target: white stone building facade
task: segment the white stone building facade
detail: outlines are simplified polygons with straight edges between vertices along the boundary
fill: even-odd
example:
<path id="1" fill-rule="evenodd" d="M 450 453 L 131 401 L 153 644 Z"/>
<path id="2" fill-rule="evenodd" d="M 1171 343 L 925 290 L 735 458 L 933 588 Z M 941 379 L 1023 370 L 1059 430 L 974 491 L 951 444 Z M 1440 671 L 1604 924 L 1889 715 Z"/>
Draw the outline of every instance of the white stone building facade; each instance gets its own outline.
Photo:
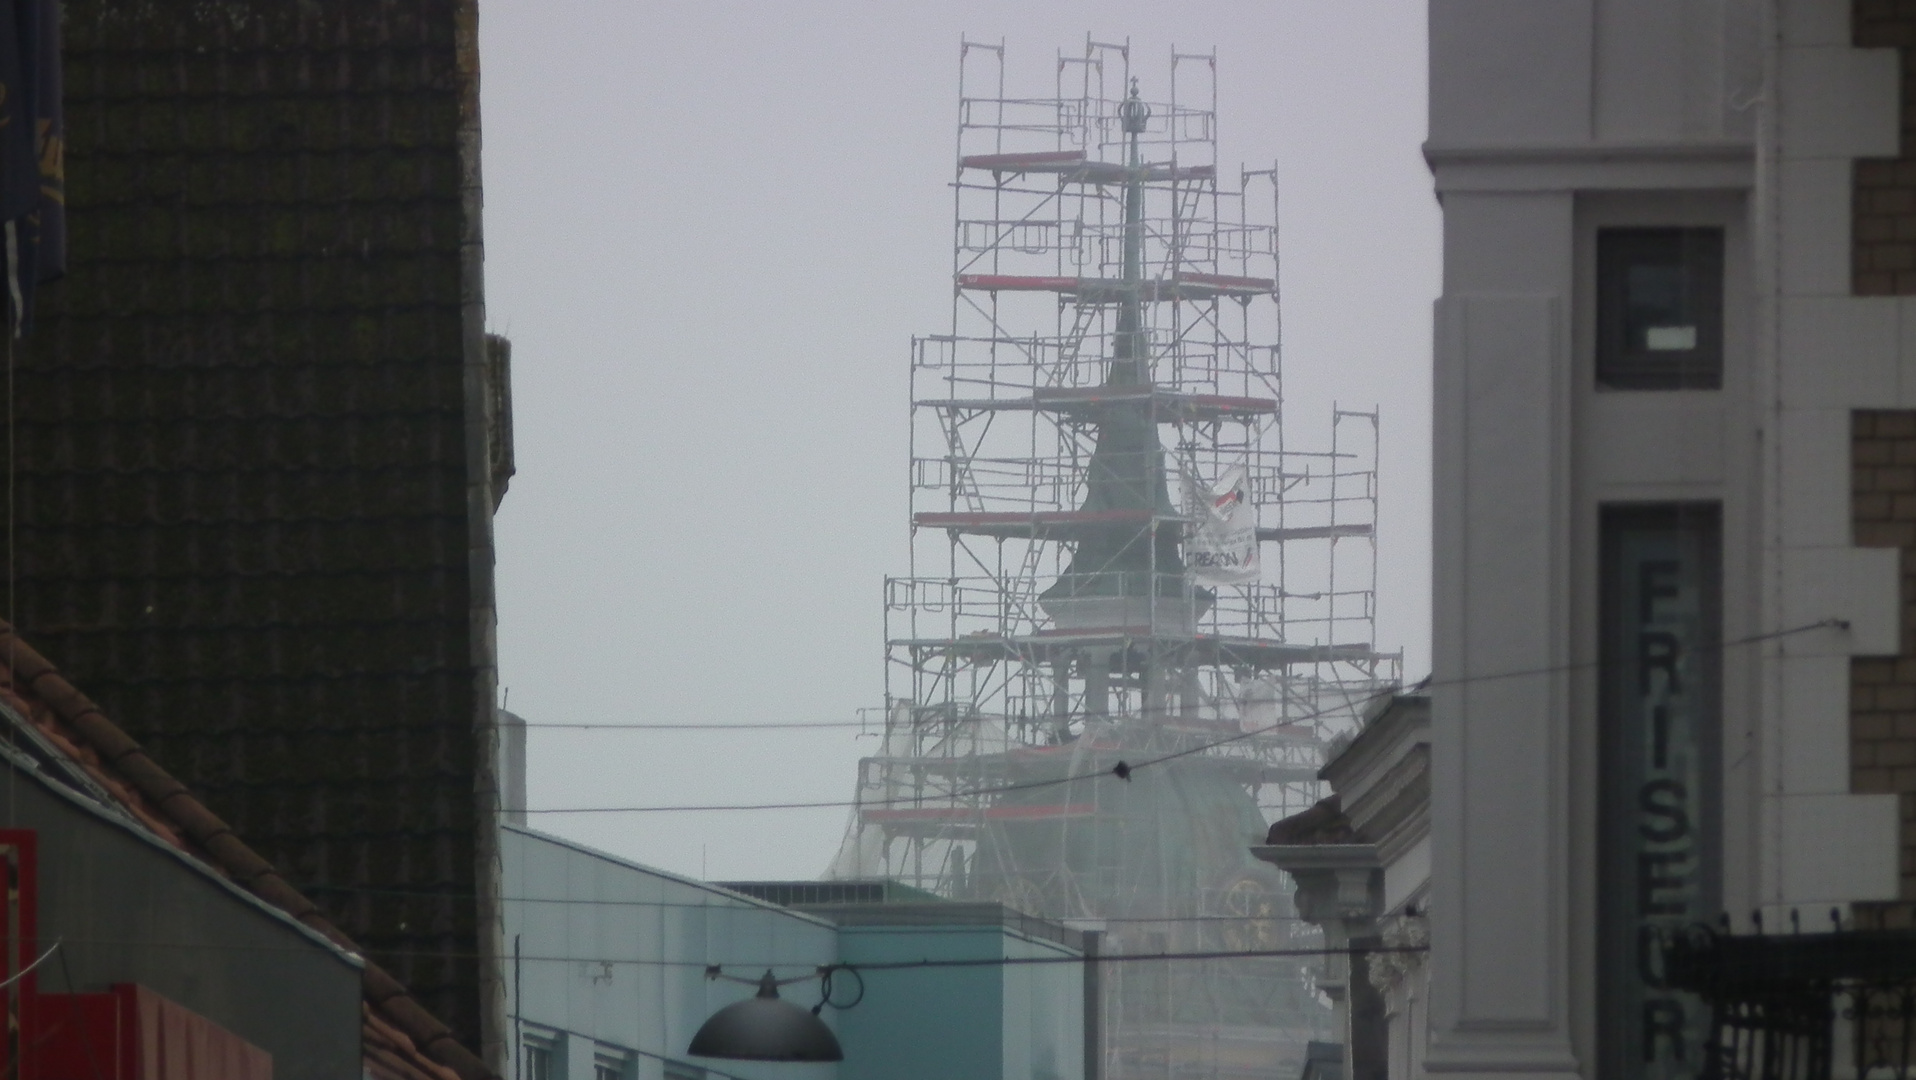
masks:
<path id="1" fill-rule="evenodd" d="M 1916 563 L 1901 525 L 1902 443 L 1870 440 L 1916 424 L 1916 248 L 1916 186 L 1901 102 L 1916 5 L 1839 0 L 1431 0 L 1429 160 L 1444 218 L 1444 283 L 1435 314 L 1435 486 L 1428 1041 L 1419 1075 L 1673 1077 L 1693 1075 L 1701 1056 L 1696 1006 L 1645 982 L 1642 943 L 1659 928 L 1731 914 L 1738 927 L 1801 920 L 1888 918 L 1910 894 L 1907 833 L 1916 736 L 1916 659 L 1905 664 L 1905 570 Z M 1907 508 L 1916 531 L 1916 471 Z"/>
<path id="2" fill-rule="evenodd" d="M 1298 915 L 1323 929 L 1326 953 L 1316 973 L 1316 986 L 1333 1001 L 1339 1055 L 1345 1080 L 1379 1080 L 1422 1075 L 1428 1040 L 1429 970 L 1427 959 L 1431 842 L 1429 828 L 1430 701 L 1418 693 L 1380 699 L 1366 713 L 1362 728 L 1331 755 L 1319 776 L 1330 784 L 1335 797 L 1274 826 L 1266 844 L 1252 848 L 1253 854 L 1287 872 L 1295 883 Z"/>

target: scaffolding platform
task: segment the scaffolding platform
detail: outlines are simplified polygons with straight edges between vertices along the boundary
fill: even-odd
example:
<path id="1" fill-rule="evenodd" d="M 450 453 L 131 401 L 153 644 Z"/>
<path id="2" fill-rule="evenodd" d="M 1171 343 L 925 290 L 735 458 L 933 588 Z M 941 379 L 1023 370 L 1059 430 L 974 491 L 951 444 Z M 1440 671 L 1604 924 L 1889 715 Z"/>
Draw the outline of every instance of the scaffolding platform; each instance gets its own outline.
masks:
<path id="1" fill-rule="evenodd" d="M 988 292 L 1046 292 L 1072 298 L 1081 304 L 1117 304 L 1129 302 L 1204 301 L 1227 297 L 1246 298 L 1275 293 L 1275 279 L 1212 274 L 1187 273 L 1169 278 L 1126 281 L 1118 278 L 991 274 L 958 274 L 956 280 L 958 289 Z"/>
<path id="2" fill-rule="evenodd" d="M 1115 184 L 1125 182 L 1132 173 L 1121 165 L 1089 159 L 1084 150 L 972 155 L 960 159 L 960 168 L 987 171 L 1000 175 L 1055 174 L 1064 178 L 1066 182 L 1094 184 Z M 1151 183 L 1215 180 L 1214 166 L 1200 165 L 1181 168 L 1170 165 L 1147 165 L 1142 176 Z"/>
<path id="3" fill-rule="evenodd" d="M 1048 411 L 1074 416 L 1098 416 L 1116 408 L 1144 408 L 1155 423 L 1186 424 L 1276 415 L 1280 406 L 1276 399 L 1199 393 L 1179 393 L 1151 387 L 1104 388 L 1096 387 L 1061 387 L 1040 390 L 1026 397 L 947 399 L 927 399 L 913 403 L 919 407 L 961 412 L 1008 411 Z"/>
<path id="4" fill-rule="evenodd" d="M 1023 635 L 971 635 L 959 638 L 903 638 L 887 641 L 890 648 L 914 650 L 924 655 L 981 663 L 1011 661 L 1044 664 L 1074 657 L 1085 650 L 1103 648 L 1113 655 L 1112 670 L 1128 670 L 1128 654 L 1135 649 L 1147 649 L 1153 657 L 1168 657 L 1185 664 L 1232 667 L 1258 671 L 1283 670 L 1294 666 L 1333 663 L 1388 663 L 1396 655 L 1376 652 L 1368 643 L 1318 644 L 1292 644 L 1273 640 L 1205 634 L 1190 635 L 1157 631 L 1148 624 L 1082 629 L 1046 629 Z"/>
<path id="5" fill-rule="evenodd" d="M 1067 541 L 1081 540 L 1088 536 L 1103 534 L 1113 528 L 1126 528 L 1141 532 L 1157 527 L 1183 529 L 1189 520 L 1175 515 L 1159 515 L 1150 511 L 1112 510 L 1108 511 L 1051 511 L 1022 514 L 1014 512 L 922 512 L 913 515 L 913 527 L 988 537 Z"/>

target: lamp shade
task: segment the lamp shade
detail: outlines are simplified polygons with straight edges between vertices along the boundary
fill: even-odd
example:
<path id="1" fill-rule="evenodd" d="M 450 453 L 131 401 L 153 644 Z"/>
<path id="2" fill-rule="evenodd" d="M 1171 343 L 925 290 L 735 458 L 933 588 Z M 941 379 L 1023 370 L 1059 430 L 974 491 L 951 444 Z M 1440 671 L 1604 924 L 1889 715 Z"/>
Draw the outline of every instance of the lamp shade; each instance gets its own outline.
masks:
<path id="1" fill-rule="evenodd" d="M 843 1060 L 843 1052 L 833 1032 L 812 1012 L 779 998 L 773 974 L 768 970 L 761 980 L 756 997 L 728 1005 L 712 1015 L 694 1035 L 687 1052 L 692 1055 L 725 1059 L 802 1062 L 834 1062 Z"/>

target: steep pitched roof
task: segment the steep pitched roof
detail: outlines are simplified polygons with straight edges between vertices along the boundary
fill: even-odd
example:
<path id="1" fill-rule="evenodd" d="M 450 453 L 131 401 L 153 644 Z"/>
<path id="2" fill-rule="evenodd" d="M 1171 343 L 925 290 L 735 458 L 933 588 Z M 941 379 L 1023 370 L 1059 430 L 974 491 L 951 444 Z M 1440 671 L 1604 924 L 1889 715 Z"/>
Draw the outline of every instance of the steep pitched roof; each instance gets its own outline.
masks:
<path id="1" fill-rule="evenodd" d="M 4 622 L 0 620 L 0 701 L 11 707 L 147 828 L 341 947 L 363 956 L 364 951 L 193 795 Z M 363 968 L 362 1038 L 365 1068 L 377 1080 L 498 1080 L 497 1076 L 383 968 L 368 959 Z"/>

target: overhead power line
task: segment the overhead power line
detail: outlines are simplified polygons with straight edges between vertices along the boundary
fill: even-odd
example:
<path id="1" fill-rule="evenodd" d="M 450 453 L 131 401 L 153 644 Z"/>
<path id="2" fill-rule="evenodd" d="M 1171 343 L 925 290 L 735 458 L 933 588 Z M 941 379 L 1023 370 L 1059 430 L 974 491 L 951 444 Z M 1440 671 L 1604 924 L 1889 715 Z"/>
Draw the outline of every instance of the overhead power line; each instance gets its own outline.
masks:
<path id="1" fill-rule="evenodd" d="M 1270 724 L 1135 762 L 1120 761 L 1109 769 L 1054 778 L 971 789 L 932 796 L 916 796 L 863 800 L 838 800 L 599 807 L 524 808 L 502 812 L 533 814 L 614 814 L 839 809 L 902 805 L 923 806 L 929 801 L 969 799 L 1115 777 L 1126 782 L 1139 771 L 1250 739 L 1305 720 L 1317 719 L 1334 710 L 1359 709 L 1402 692 L 1404 688 L 1396 686 Z M 1444 688 L 1595 669 L 1596 660 L 1445 680 L 1425 680 L 1416 689 Z M 1848 629 L 1847 620 L 1825 619 L 1813 623 L 1722 642 L 1716 647 L 1721 650 L 1761 643 L 1821 629 Z"/>
<path id="2" fill-rule="evenodd" d="M 883 721 L 856 720 L 852 721 L 764 722 L 731 723 L 727 722 L 592 723 L 537 722 L 527 721 L 512 726 L 523 726 L 530 729 L 596 731 L 767 731 L 865 728 L 874 729 L 882 727 Z"/>
<path id="3" fill-rule="evenodd" d="M 500 897 L 499 902 L 508 903 L 594 907 L 621 907 L 705 910 L 722 913 L 758 913 L 764 908 L 731 906 L 721 903 L 573 898 L 514 897 Z M 1108 917 L 1086 917 L 1084 921 L 1109 923 L 1286 922 L 1307 922 L 1299 916 L 1245 914 L 1241 915 L 1176 915 Z M 308 894 L 346 894 L 441 900 L 471 900 L 477 895 L 469 892 L 383 889 L 354 886 L 310 885 L 301 887 Z M 742 893 L 745 897 L 774 908 L 794 909 L 806 906 L 867 906 L 910 912 L 914 904 L 923 903 L 934 905 L 951 902 L 944 898 L 927 901 L 902 901 L 884 904 L 862 904 L 857 901 L 821 901 L 811 904 L 783 904 Z M 1066 919 L 1035 916 L 1049 922 L 1064 923 Z M 709 883 L 724 888 L 721 881 Z"/>
<path id="4" fill-rule="evenodd" d="M 828 968 L 868 971 L 1025 966 L 1035 965 L 1176 962 L 1428 953 L 1429 946 L 1353 945 L 1341 948 L 1314 948 L 1166 951 L 1151 953 L 1102 953 L 1092 956 L 1072 952 L 1038 956 L 915 960 L 849 964 L 838 963 L 820 964 L 789 960 L 732 960 L 717 966 L 706 960 L 676 960 L 661 958 L 576 955 L 518 955 L 518 961 L 532 963 L 576 963 L 709 970 L 716 966 L 758 971 L 784 969 L 819 971 Z M 303 952 L 317 946 L 309 945 L 218 942 L 176 942 L 114 938 L 66 937 L 64 943 L 224 952 Z M 476 951 L 385 949 L 376 951 L 381 958 L 499 959 Z"/>

